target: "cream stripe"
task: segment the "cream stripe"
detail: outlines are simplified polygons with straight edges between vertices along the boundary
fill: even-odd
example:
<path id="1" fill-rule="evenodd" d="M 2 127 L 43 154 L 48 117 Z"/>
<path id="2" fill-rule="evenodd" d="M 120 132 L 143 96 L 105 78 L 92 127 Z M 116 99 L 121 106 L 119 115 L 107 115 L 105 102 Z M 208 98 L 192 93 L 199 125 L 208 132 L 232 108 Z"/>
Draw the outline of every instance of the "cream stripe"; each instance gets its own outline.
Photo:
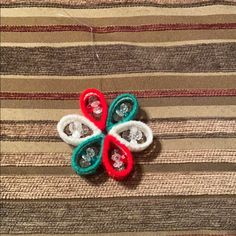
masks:
<path id="1" fill-rule="evenodd" d="M 101 198 L 110 197 L 153 196 L 176 195 L 201 195 L 206 194 L 210 195 L 231 194 L 236 194 L 236 172 L 190 172 L 186 173 L 176 172 L 172 173 L 146 173 L 141 176 L 140 173 L 126 181 L 122 184 L 110 178 L 106 180 L 106 176 L 101 176 L 102 180 L 97 180 L 99 184 L 92 184 L 83 178 L 78 177 L 76 174 L 69 176 L 22 176 L 18 175 L 6 176 L 1 176 L 1 183 L 3 191 L 1 193 L 1 199 L 31 199 L 80 198 Z"/>
<path id="2" fill-rule="evenodd" d="M 42 76 L 34 76 L 28 75 L 30 76 L 18 75 L 1 75 L 1 78 L 6 79 L 13 79 L 11 78 L 18 79 L 16 78 L 23 79 L 68 79 L 76 79 L 76 80 L 89 78 L 90 79 L 109 78 L 116 78 L 121 77 L 119 78 L 124 78 L 131 77 L 129 78 L 138 77 L 143 77 L 144 75 L 139 73 L 133 73 L 131 74 L 119 74 L 101 75 L 81 76 Z M 148 73 L 145 73 L 145 77 L 152 76 L 179 76 L 183 77 L 188 76 L 196 77 L 201 76 L 207 76 L 205 77 L 212 76 L 236 76 L 236 72 L 211 72 L 203 73 L 205 72 L 197 73 L 184 73 L 166 72 L 152 72 Z"/>
<path id="3" fill-rule="evenodd" d="M 192 150 L 207 149 L 205 148 L 212 149 L 236 149 L 236 138 L 226 138 L 228 139 L 222 138 L 198 138 L 200 139 L 192 138 L 186 138 L 184 139 L 177 139 L 173 140 L 169 139 L 161 140 L 156 141 L 159 145 L 162 151 L 169 150 Z M 71 154 L 73 148 L 63 142 L 53 143 L 55 142 L 5 142 L 1 141 L 1 151 L 5 153 L 20 153 L 25 152 L 29 153 L 33 152 L 42 153 L 46 152 L 50 153 L 55 152 L 70 152 Z"/>
<path id="4" fill-rule="evenodd" d="M 214 39 L 212 40 L 201 40 L 181 41 L 166 42 L 150 43 L 139 43 L 133 42 L 133 43 L 117 41 L 118 42 L 113 42 L 109 41 L 105 42 L 74 42 L 48 43 L 23 43 L 25 42 L 19 43 L 1 43 L 2 48 L 3 47 L 56 47 L 54 48 L 61 47 L 84 46 L 93 45 L 115 45 L 119 44 L 124 45 L 145 46 L 147 47 L 150 46 L 150 47 L 157 46 L 165 47 L 174 46 L 190 45 L 201 44 L 223 43 L 231 43 L 236 42 L 236 40 L 230 39 Z"/>
<path id="5" fill-rule="evenodd" d="M 183 117 L 187 118 L 192 117 L 236 117 L 236 105 L 230 105 L 226 106 L 174 106 L 154 107 L 142 107 L 142 109 L 146 114 L 149 119 L 156 118 L 170 118 Z M 63 116 L 69 114 L 81 114 L 80 109 L 58 109 L 54 110 L 46 109 L 13 109 L 1 108 L 1 119 L 4 120 L 48 120 L 49 116 L 51 120 L 59 120 Z M 141 118 L 143 113 L 141 113 Z"/>
<path id="6" fill-rule="evenodd" d="M 52 8 L 39 8 L 35 7 L 29 8 L 1 8 L 1 17 L 61 17 L 59 18 L 66 17 L 75 17 L 98 18 L 114 17 L 146 16 L 158 15 L 167 16 L 171 15 L 174 16 L 193 16 L 225 14 L 235 14 L 236 10 L 236 6 L 228 6 L 216 5 L 214 6 L 195 7 L 189 8 L 167 8 L 145 7 L 137 7 L 105 9 L 74 9 Z"/>

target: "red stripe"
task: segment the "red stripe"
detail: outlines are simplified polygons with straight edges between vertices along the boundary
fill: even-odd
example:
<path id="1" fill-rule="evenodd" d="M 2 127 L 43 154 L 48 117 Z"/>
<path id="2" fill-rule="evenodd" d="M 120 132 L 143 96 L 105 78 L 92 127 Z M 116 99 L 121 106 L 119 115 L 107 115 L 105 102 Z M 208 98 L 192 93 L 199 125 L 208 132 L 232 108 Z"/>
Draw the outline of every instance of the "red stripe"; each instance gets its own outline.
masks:
<path id="1" fill-rule="evenodd" d="M 113 99 L 118 95 L 122 93 L 131 93 L 135 95 L 139 98 L 151 98 L 174 97 L 211 97 L 215 96 L 219 97 L 226 96 L 236 96 L 236 89 L 194 89 L 190 90 L 186 89 L 180 89 L 178 90 L 162 90 L 140 91 L 128 91 L 108 92 L 104 92 L 105 97 L 109 99 Z M 26 93 L 6 92 L 0 92 L 0 98 L 4 100 L 72 100 L 79 99 L 80 93 Z"/>
<path id="2" fill-rule="evenodd" d="M 152 24 L 148 25 L 130 26 L 99 26 L 101 27 L 82 25 L 59 25 L 37 26 L 12 26 L 6 25 L 0 27 L 0 31 L 5 32 L 45 32 L 66 31 L 80 31 L 98 33 L 102 33 L 125 32 L 134 32 L 153 31 L 157 31 L 180 30 L 208 30 L 231 29 L 236 29 L 236 23 L 218 23 L 216 24 Z"/>

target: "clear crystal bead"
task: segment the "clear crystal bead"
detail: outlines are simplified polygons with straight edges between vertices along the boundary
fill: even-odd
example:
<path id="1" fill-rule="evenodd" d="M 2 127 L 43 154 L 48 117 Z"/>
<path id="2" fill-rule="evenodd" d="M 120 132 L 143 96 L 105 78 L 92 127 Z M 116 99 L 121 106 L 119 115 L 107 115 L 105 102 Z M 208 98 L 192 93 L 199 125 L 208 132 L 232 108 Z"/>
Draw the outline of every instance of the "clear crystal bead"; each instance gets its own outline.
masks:
<path id="1" fill-rule="evenodd" d="M 71 132 L 72 137 L 76 138 L 80 138 L 81 136 L 82 130 L 82 126 L 80 122 L 79 121 L 75 121 L 70 123 L 68 129 L 69 127 L 70 134 Z"/>
<path id="2" fill-rule="evenodd" d="M 129 110 L 129 108 L 127 104 L 126 103 L 122 103 L 119 108 L 119 109 L 116 110 L 116 114 L 117 114 L 121 117 L 125 116 L 126 114 Z"/>
<path id="3" fill-rule="evenodd" d="M 83 168 L 89 167 L 91 164 L 90 162 L 82 158 L 79 160 L 79 165 Z"/>
<path id="4" fill-rule="evenodd" d="M 102 107 L 98 106 L 99 107 L 94 107 L 93 109 L 93 113 L 97 115 L 100 115 L 102 112 Z"/>
<path id="5" fill-rule="evenodd" d="M 89 148 L 86 149 L 86 155 L 91 158 L 95 156 L 96 154 L 96 152 L 94 148 L 89 147 Z"/>
<path id="6" fill-rule="evenodd" d="M 124 169 L 125 167 L 125 165 L 123 161 L 121 160 L 126 158 L 125 157 L 125 156 L 119 153 L 119 150 L 115 149 L 112 153 L 111 159 L 114 161 L 113 166 L 115 169 L 119 170 L 119 171 Z"/>
<path id="7" fill-rule="evenodd" d="M 143 137 L 142 131 L 140 130 L 136 127 L 132 127 L 130 130 L 130 139 L 134 139 L 135 140 L 140 141 Z"/>

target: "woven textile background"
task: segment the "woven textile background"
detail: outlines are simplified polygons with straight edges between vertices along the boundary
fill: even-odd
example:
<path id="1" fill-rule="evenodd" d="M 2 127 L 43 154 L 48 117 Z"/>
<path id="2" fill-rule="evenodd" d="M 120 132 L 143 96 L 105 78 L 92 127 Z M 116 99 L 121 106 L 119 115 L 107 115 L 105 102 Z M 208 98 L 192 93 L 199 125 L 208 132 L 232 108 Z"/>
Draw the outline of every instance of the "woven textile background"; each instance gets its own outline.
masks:
<path id="1" fill-rule="evenodd" d="M 1 143 L 1 235 L 16 234 L 46 234 L 81 235 L 85 233 L 92 235 L 140 236 L 169 235 L 175 236 L 198 235 L 236 235 L 236 0 L 67 0 L 1 0 L 1 8 Z M 90 87 L 98 88 L 104 93 L 109 102 L 121 93 L 128 92 L 137 95 L 141 108 L 139 119 L 145 121 L 154 131 L 154 142 L 151 147 L 135 156 L 136 165 L 133 174 L 125 181 L 121 183 L 107 177 L 106 173 L 101 169 L 97 175 L 82 179 L 74 173 L 70 166 L 72 148 L 61 141 L 55 128 L 59 119 L 66 114 L 79 113 L 78 97 L 83 90 Z"/>

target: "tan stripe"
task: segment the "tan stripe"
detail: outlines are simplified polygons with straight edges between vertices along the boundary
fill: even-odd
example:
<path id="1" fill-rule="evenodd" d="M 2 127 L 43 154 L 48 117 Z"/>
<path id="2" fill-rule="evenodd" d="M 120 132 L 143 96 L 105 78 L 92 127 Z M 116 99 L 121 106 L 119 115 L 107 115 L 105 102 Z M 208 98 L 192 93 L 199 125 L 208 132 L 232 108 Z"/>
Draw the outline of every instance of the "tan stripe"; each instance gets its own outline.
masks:
<path id="1" fill-rule="evenodd" d="M 230 120 L 222 119 L 202 119 L 198 120 L 190 119 L 178 120 L 172 119 L 174 120 L 160 120 L 150 121 L 147 123 L 152 130 L 154 135 L 167 138 L 168 137 L 173 138 L 185 136 L 189 137 L 194 136 L 198 137 L 211 136 L 232 135 L 236 135 L 236 119 L 228 119 Z M 9 123 L 7 121 L 3 121 L 1 127 L 1 132 L 3 140 L 13 139 L 20 140 L 29 140 L 42 141 L 46 139 L 50 141 L 51 140 L 57 140 L 59 137 L 56 128 L 57 121 L 53 122 L 48 121 L 42 122 L 37 121 L 21 122 L 14 121 Z"/>
<path id="2" fill-rule="evenodd" d="M 139 99 L 139 105 L 142 107 L 171 106 L 194 106 L 205 105 L 203 106 L 212 105 L 236 105 L 236 96 L 230 96 L 228 97 L 199 97 L 196 99 L 195 97 L 189 98 L 190 97 L 166 98 L 157 98 Z M 34 109 L 78 109 L 78 100 L 63 100 L 65 101 L 49 100 L 45 101 L 39 100 L 4 100 L 0 102 L 2 108 L 16 108 L 29 109 L 27 108 Z"/>
<path id="3" fill-rule="evenodd" d="M 97 79 L 87 78 L 78 79 L 76 78 L 71 79 L 71 78 L 64 77 L 59 80 L 49 79 L 46 80 L 43 78 L 34 79 L 33 77 L 15 78 L 15 76 L 11 76 L 11 78 L 1 78 L 1 91 L 12 92 L 54 92 L 52 93 L 61 92 L 81 92 L 85 89 L 89 87 L 95 87 L 100 89 L 105 92 L 106 91 L 121 91 L 125 92 L 125 91 L 130 89 L 140 91 L 144 90 L 161 89 L 180 89 L 203 88 L 227 88 L 225 89 L 235 88 L 236 80 L 236 75 L 215 75 L 213 76 L 206 74 L 202 76 L 197 76 L 193 75 L 191 76 L 182 74 L 181 76 L 170 75 L 154 76 L 147 76 L 145 75 L 121 77 L 117 76 L 112 78 L 105 77 L 103 78 L 101 77 Z"/>
<path id="4" fill-rule="evenodd" d="M 235 13 L 236 9 L 236 6 L 228 6 L 217 5 L 213 6 L 196 7 L 188 8 L 168 8 L 146 7 L 133 7 L 125 8 L 119 7 L 121 8 L 95 9 L 72 9 L 50 8 L 4 8 L 1 9 L 1 16 L 4 17 L 61 17 L 59 18 L 66 17 L 78 17 L 78 15 L 83 18 L 97 18 L 114 17 L 114 16 L 118 17 L 143 16 L 148 16 L 159 15 L 166 16 L 170 15 L 179 16 L 197 16 L 212 15 L 227 14 L 231 15 Z"/>
<path id="5" fill-rule="evenodd" d="M 2 191 L 1 194 L 2 199 L 39 199 L 43 198 L 47 199 L 58 198 L 95 198 L 113 197 L 117 196 L 121 197 L 142 196 L 184 195 L 201 195 L 206 194 L 210 195 L 227 194 L 236 194 L 236 172 L 213 172 L 209 173 L 205 172 L 198 172 L 180 173 L 176 172 L 174 173 L 146 173 L 142 176 L 139 174 L 127 180 L 121 184 L 115 181 L 110 178 L 105 181 L 106 177 L 104 176 L 98 181 L 99 185 L 89 183 L 88 180 L 81 178 L 76 175 L 68 176 L 18 176 L 14 175 L 10 176 L 1 176 Z"/>
<path id="6" fill-rule="evenodd" d="M 232 106 L 228 105 L 228 106 L 174 106 L 154 107 L 142 107 L 142 111 L 140 113 L 139 117 L 143 117 L 146 116 L 150 119 L 157 118 L 168 118 L 183 117 L 187 118 L 194 117 L 236 117 L 236 106 L 232 105 Z M 80 109 L 56 109 L 52 110 L 46 109 L 7 109 L 1 108 L 1 120 L 48 120 L 48 117 L 53 120 L 59 120 L 63 116 L 69 114 L 82 114 Z"/>
<path id="7" fill-rule="evenodd" d="M 149 150 L 144 152 L 140 154 L 135 155 L 135 159 L 136 163 L 144 165 L 163 164 L 198 163 L 236 163 L 236 149 L 213 149 L 191 150 L 165 150 L 167 151 L 153 150 Z M 1 167 L 15 166 L 19 167 L 30 166 L 38 166 L 50 167 L 48 166 L 58 167 L 71 166 L 71 152 L 58 152 L 48 153 L 50 152 L 35 153 L 31 152 L 31 153 L 26 152 L 24 153 L 8 153 L 2 152 L 1 157 Z"/>
<path id="8" fill-rule="evenodd" d="M 183 41 L 206 40 L 214 40 L 218 39 L 223 40 L 235 40 L 236 36 L 236 30 L 193 30 L 184 31 L 182 30 L 177 30 L 174 32 L 175 38 L 172 31 L 150 32 L 134 32 L 130 33 L 126 32 L 119 32 L 107 34 L 93 34 L 85 32 L 75 32 L 71 31 L 64 33 L 66 32 L 36 32 L 32 33 L 24 32 L 1 32 L 1 43 L 39 43 L 48 44 L 57 43 L 86 42 L 86 44 L 89 42 L 121 42 L 144 43 L 162 43 Z"/>
<path id="9" fill-rule="evenodd" d="M 155 140 L 156 145 L 158 150 L 164 151 L 175 150 L 184 151 L 189 150 L 196 151 L 202 149 L 236 149 L 236 138 L 203 138 L 199 139 L 193 138 L 187 138 L 185 139 L 174 139 L 176 140 L 167 139 L 163 140 L 163 139 Z M 4 153 L 43 153 L 47 152 L 48 153 L 54 153 L 58 152 L 65 153 L 63 152 L 71 153 L 73 148 L 63 142 L 54 143 L 52 142 L 43 142 L 35 143 L 30 141 L 28 142 L 1 142 L 1 151 Z"/>
<path id="10" fill-rule="evenodd" d="M 219 15 L 197 16 L 163 16 L 159 15 L 153 16 L 120 17 L 121 18 L 114 16 L 110 18 L 107 17 L 103 18 L 82 18 L 78 15 L 72 18 L 66 18 L 64 17 L 60 18 L 60 16 L 56 17 L 1 17 L 1 25 L 50 25 L 60 25 L 67 24 L 65 25 L 74 24 L 82 24 L 96 26 L 119 25 L 139 25 L 156 24 L 158 21 L 158 24 L 165 24 L 178 23 L 193 24 L 206 23 L 210 24 L 221 23 L 235 23 L 235 15 L 229 15 Z"/>

